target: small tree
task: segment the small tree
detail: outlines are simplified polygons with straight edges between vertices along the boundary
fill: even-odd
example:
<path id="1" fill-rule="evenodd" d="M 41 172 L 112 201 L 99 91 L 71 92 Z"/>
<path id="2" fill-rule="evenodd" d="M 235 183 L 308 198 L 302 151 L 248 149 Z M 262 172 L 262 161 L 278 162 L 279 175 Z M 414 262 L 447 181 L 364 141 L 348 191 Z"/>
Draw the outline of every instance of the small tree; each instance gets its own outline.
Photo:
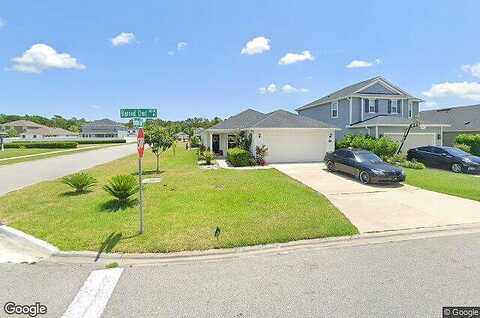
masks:
<path id="1" fill-rule="evenodd" d="M 10 138 L 14 137 L 18 137 L 18 132 L 14 129 L 12 128 L 6 131 L 7 135 L 7 137 L 11 137 Z"/>
<path id="2" fill-rule="evenodd" d="M 155 125 L 150 125 L 145 131 L 145 143 L 149 145 L 152 151 L 156 157 L 156 172 L 159 173 L 159 158 L 161 151 L 165 151 L 172 146 L 174 139 L 166 128 Z"/>
<path id="3" fill-rule="evenodd" d="M 237 147 L 250 152 L 250 148 L 252 143 L 252 134 L 248 132 L 244 131 L 240 131 L 236 136 L 235 134 L 235 142 L 237 145 Z"/>

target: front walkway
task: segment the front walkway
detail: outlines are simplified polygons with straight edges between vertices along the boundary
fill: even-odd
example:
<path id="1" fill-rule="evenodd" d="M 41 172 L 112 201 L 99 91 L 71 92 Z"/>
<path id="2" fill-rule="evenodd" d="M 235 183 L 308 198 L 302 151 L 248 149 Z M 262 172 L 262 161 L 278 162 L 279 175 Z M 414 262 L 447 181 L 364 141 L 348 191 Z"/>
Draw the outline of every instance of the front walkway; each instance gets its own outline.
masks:
<path id="1" fill-rule="evenodd" d="M 311 163 L 309 164 L 274 164 L 273 167 L 324 195 L 363 233 L 381 231 L 465 224 L 480 222 L 480 202 L 461 198 L 421 189 L 407 185 L 364 185 L 349 176 L 338 173 L 329 173 L 323 163 Z"/>

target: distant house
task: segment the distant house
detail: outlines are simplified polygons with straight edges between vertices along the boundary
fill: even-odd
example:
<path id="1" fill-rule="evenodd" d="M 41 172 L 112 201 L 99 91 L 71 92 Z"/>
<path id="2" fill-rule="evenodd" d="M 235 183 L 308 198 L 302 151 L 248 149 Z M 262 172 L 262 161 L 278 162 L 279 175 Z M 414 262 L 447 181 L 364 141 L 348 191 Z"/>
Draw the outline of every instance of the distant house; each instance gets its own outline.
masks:
<path id="1" fill-rule="evenodd" d="M 188 134 L 187 134 L 183 132 L 178 132 L 180 133 L 176 133 L 174 136 L 177 141 L 185 142 L 189 140 L 189 138 Z"/>
<path id="2" fill-rule="evenodd" d="M 64 137 L 66 138 L 77 137 L 79 134 L 60 128 L 41 127 L 41 128 L 32 129 L 28 129 L 20 134 L 21 137 L 25 139 L 46 138 L 50 138 L 54 137 L 59 138 Z"/>
<path id="3" fill-rule="evenodd" d="M 200 137 L 205 129 L 203 128 L 193 128 L 193 135 L 194 137 L 198 136 Z"/>
<path id="4" fill-rule="evenodd" d="M 49 127 L 26 120 L 15 120 L 17 121 L 7 122 L 9 123 L 0 124 L 0 130 L 2 130 L 6 131 L 11 129 L 15 129 L 16 130 L 18 134 L 20 134 L 28 130 L 31 130 L 39 128 L 49 128 Z"/>
<path id="5" fill-rule="evenodd" d="M 86 138 L 125 138 L 128 134 L 128 128 L 124 124 L 113 121 L 109 119 L 100 119 L 102 120 L 97 120 L 84 125 L 81 128 L 81 137 Z"/>
<path id="6" fill-rule="evenodd" d="M 444 145 L 451 146 L 455 143 L 455 139 L 458 134 L 480 134 L 480 104 L 476 105 L 454 107 L 420 112 L 420 118 L 427 121 L 445 124 L 449 124 L 450 126 L 443 129 L 443 137 Z"/>

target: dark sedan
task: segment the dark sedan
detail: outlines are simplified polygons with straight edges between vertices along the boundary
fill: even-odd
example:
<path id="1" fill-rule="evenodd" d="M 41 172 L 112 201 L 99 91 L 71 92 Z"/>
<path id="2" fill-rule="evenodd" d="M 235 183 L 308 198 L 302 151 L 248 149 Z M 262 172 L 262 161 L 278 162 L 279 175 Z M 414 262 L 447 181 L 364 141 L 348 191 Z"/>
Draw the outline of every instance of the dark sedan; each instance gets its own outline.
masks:
<path id="1" fill-rule="evenodd" d="M 329 171 L 338 171 L 346 173 L 358 178 L 363 184 L 374 183 L 391 183 L 403 181 L 405 180 L 405 173 L 401 168 L 385 163 L 383 160 L 373 153 L 365 150 L 347 149 L 341 149 L 326 154 L 325 161 Z"/>
<path id="2" fill-rule="evenodd" d="M 474 156 L 457 148 L 450 147 L 430 146 L 424 146 L 422 147 L 414 148 L 407 151 L 407 160 L 416 160 L 423 163 L 428 166 L 437 168 L 448 169 L 456 173 L 480 173 L 480 157 Z"/>

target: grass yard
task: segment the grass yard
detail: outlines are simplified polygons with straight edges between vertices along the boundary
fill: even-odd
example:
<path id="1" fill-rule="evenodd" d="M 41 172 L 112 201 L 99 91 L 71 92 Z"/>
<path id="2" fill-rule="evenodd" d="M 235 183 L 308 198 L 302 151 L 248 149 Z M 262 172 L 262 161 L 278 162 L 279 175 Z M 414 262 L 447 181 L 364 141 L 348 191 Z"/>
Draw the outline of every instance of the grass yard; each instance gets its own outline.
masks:
<path id="1" fill-rule="evenodd" d="M 5 159 L 13 157 L 29 155 L 36 154 L 46 153 L 57 150 L 59 149 L 26 149 L 7 148 L 3 151 L 4 152 L 0 151 L 0 159 Z"/>
<path id="2" fill-rule="evenodd" d="M 93 192 L 80 195 L 69 193 L 70 189 L 59 181 L 44 182 L 0 197 L 0 219 L 12 226 L 54 244 L 63 250 L 84 250 L 122 252 L 164 252 L 241 246 L 324 237 L 348 235 L 358 233 L 357 229 L 324 197 L 274 169 L 241 171 L 229 170 L 203 170 L 196 167 L 196 153 L 177 146 L 176 157 L 170 151 L 162 155 L 160 164 L 162 183 L 146 185 L 145 198 L 145 233 L 138 236 L 138 207 L 134 205 L 115 211 L 115 204 L 101 187 L 109 177 L 118 174 L 135 173 L 137 165 L 136 156 L 131 156 L 88 170 L 100 181 Z M 147 149 L 144 161 L 145 170 L 155 168 L 155 157 Z M 212 234 L 218 225 L 221 231 L 218 241 Z M 147 171 L 150 177 L 156 174 Z"/>
<path id="3" fill-rule="evenodd" d="M 458 174 L 448 171 L 427 168 L 421 170 L 409 169 L 405 169 L 407 175 L 406 182 L 407 184 L 428 190 L 448 194 L 473 200 L 480 201 L 480 178 L 472 175 Z"/>

